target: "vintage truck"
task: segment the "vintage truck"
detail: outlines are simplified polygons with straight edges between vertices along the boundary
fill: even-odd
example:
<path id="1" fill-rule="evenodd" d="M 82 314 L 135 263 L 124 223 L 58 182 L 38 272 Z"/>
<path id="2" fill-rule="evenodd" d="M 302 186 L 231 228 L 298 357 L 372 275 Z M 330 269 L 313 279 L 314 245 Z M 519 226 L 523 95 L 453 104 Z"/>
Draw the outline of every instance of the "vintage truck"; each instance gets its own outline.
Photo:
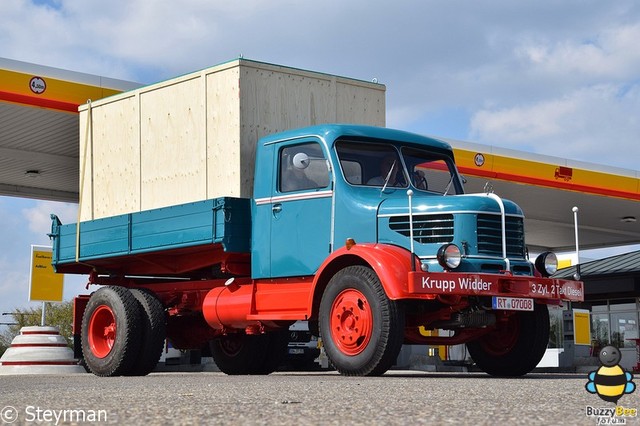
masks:
<path id="1" fill-rule="evenodd" d="M 220 197 L 94 219 L 64 226 L 52 215 L 53 264 L 57 272 L 88 274 L 90 283 L 102 286 L 89 296 L 79 296 L 75 302 L 74 322 L 76 339 L 89 370 L 100 376 L 148 374 L 156 365 L 166 337 L 175 348 L 188 349 L 209 345 L 217 366 L 227 374 L 267 374 L 275 370 L 287 351 L 289 326 L 297 320 L 308 320 L 310 329 L 321 336 L 329 361 L 343 375 L 381 375 L 393 365 L 403 344 L 446 345 L 465 344 L 477 366 L 491 375 L 516 376 L 530 372 L 542 358 L 549 340 L 549 305 L 584 299 L 582 282 L 549 278 L 557 267 L 555 255 L 546 251 L 530 262 L 525 239 L 524 214 L 516 204 L 493 193 L 465 194 L 450 145 L 442 141 L 393 129 L 362 125 L 325 124 L 262 136 L 256 145 L 253 197 Z M 450 337 L 427 336 L 422 330 L 453 330 Z"/>

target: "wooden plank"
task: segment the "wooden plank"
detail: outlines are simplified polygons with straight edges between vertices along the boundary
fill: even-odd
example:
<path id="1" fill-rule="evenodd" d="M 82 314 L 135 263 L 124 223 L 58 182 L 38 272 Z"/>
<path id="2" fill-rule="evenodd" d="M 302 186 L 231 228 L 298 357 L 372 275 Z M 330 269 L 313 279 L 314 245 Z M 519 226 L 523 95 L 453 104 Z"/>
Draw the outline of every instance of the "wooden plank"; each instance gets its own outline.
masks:
<path id="1" fill-rule="evenodd" d="M 107 104 L 93 110 L 93 156 L 92 161 L 94 170 L 93 176 L 93 212 L 95 217 L 99 218 L 127 213 L 140 210 L 140 144 L 139 139 L 140 130 L 138 116 L 138 96 L 130 96 L 117 102 Z M 101 141 L 110 141 L 102 144 Z"/>
<path id="2" fill-rule="evenodd" d="M 377 126 L 384 127 L 386 122 L 385 111 L 385 95 L 384 90 L 373 90 L 369 87 L 354 81 L 343 80 L 336 82 L 336 106 L 337 122 L 343 122 L 361 124 L 367 124 Z"/>
<path id="3" fill-rule="evenodd" d="M 183 81 L 179 84 L 166 86 L 140 94 L 141 147 L 140 152 L 140 164 L 141 196 L 140 209 L 143 210 L 206 199 L 206 151 L 204 109 L 204 97 L 198 75 L 191 79 Z"/>
<path id="4" fill-rule="evenodd" d="M 224 196 L 249 197 L 251 188 L 246 182 L 253 177 L 253 171 L 246 175 L 247 169 L 241 170 L 241 157 L 246 154 L 242 152 L 241 147 L 243 141 L 240 136 L 240 121 L 239 77 L 240 67 L 235 67 L 221 71 L 211 72 L 206 75 L 206 107 L 207 111 L 206 122 L 207 174 L 207 197 L 212 198 Z"/>
<path id="5" fill-rule="evenodd" d="M 79 211 L 78 216 L 80 220 L 90 220 L 94 218 L 93 205 L 93 188 L 92 181 L 93 177 L 92 156 L 92 135 L 90 115 L 92 112 L 85 106 L 83 110 L 79 115 L 79 205 L 78 207 Z"/>

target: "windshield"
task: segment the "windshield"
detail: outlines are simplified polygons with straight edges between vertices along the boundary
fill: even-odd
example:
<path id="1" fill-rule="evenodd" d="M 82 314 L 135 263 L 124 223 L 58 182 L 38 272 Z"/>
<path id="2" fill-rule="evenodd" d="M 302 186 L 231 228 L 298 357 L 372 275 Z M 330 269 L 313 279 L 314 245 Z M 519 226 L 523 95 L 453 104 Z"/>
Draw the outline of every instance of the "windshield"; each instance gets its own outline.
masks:
<path id="1" fill-rule="evenodd" d="M 421 190 L 443 194 L 457 194 L 462 193 L 456 174 L 454 165 L 448 157 L 435 153 L 418 149 L 403 147 L 402 150 L 403 159 L 408 170 L 414 187 Z"/>
<path id="2" fill-rule="evenodd" d="M 455 177 L 455 168 L 450 158 L 443 155 L 420 149 L 403 147 L 399 150 L 394 145 L 381 143 L 366 143 L 341 140 L 336 143 L 336 148 L 341 168 L 347 182 L 352 185 L 371 186 L 383 188 L 408 188 L 410 183 L 415 189 L 443 194 L 457 194 L 462 192 L 458 181 Z"/>
<path id="3" fill-rule="evenodd" d="M 349 184 L 382 187 L 390 187 L 403 188 L 408 186 L 405 171 L 398 151 L 393 145 L 384 144 L 338 141 L 337 146 L 338 156 L 345 178 Z"/>

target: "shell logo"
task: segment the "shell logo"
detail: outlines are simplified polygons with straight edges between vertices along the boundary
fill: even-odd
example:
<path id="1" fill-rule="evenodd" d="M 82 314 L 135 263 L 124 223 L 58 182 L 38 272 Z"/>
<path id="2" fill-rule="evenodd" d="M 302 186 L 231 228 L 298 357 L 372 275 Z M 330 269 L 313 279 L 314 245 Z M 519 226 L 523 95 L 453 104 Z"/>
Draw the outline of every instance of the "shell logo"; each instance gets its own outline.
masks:
<path id="1" fill-rule="evenodd" d="M 35 76 L 31 78 L 29 83 L 29 87 L 32 92 L 36 94 L 42 94 L 46 89 L 46 83 L 44 79 L 40 77 Z"/>

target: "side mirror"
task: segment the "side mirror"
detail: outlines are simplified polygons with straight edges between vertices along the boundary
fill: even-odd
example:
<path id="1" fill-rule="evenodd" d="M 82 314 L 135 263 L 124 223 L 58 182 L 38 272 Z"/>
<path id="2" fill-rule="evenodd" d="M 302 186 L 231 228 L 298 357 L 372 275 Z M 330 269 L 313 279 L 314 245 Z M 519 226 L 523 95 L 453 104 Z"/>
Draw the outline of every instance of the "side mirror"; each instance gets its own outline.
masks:
<path id="1" fill-rule="evenodd" d="M 310 162 L 310 160 L 307 154 L 302 152 L 295 154 L 292 161 L 294 167 L 298 169 L 305 169 L 309 166 Z"/>

